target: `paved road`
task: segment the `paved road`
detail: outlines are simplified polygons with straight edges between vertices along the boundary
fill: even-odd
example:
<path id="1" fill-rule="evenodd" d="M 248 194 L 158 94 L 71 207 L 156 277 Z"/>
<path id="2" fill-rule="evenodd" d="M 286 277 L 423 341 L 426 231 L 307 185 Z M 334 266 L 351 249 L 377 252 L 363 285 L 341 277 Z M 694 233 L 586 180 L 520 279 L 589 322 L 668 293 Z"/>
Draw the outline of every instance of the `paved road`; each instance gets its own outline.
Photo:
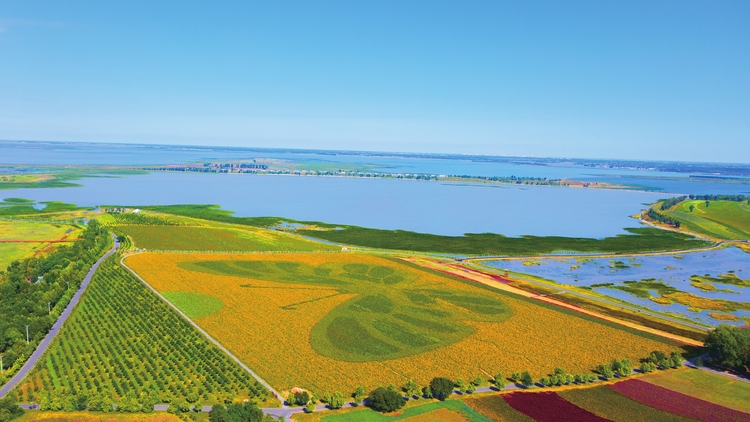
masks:
<path id="1" fill-rule="evenodd" d="M 78 290 L 74 295 L 71 300 L 51 329 L 38 346 L 31 356 L 16 375 L 9 380 L 0 390 L 0 398 L 2 398 L 27 376 L 45 352 L 79 301 L 82 294 L 89 284 L 94 274 L 102 262 L 119 248 L 119 242 L 113 235 L 114 241 L 114 247 L 109 251 L 94 264 L 85 277 Z"/>

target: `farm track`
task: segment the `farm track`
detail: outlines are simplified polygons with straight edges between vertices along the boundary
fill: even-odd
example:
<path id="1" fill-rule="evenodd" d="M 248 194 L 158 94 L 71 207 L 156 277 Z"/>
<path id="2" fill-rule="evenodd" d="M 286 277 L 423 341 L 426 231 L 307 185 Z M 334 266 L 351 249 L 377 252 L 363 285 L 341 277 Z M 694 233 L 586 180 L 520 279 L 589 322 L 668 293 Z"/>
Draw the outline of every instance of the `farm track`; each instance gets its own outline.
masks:
<path id="1" fill-rule="evenodd" d="M 10 379 L 0 390 L 0 398 L 2 398 L 27 376 L 47 350 L 50 345 L 59 332 L 63 325 L 78 303 L 82 295 L 90 283 L 95 272 L 103 261 L 116 252 L 121 243 L 113 235 L 114 243 L 113 248 L 103 255 L 91 268 L 84 278 L 79 288 L 50 330 L 34 351 L 30 357 L 15 376 Z"/>
<path id="2" fill-rule="evenodd" d="M 552 297 L 529 292 L 509 285 L 500 281 L 489 275 L 475 270 L 468 269 L 457 264 L 449 264 L 436 262 L 424 259 L 413 258 L 404 260 L 424 267 L 486 285 L 493 288 L 527 298 L 536 300 L 571 310 L 603 320 L 676 341 L 685 344 L 698 347 L 704 346 L 702 342 L 685 337 L 673 334 L 609 316 L 597 312 L 586 310 L 581 308 L 553 298 Z"/>

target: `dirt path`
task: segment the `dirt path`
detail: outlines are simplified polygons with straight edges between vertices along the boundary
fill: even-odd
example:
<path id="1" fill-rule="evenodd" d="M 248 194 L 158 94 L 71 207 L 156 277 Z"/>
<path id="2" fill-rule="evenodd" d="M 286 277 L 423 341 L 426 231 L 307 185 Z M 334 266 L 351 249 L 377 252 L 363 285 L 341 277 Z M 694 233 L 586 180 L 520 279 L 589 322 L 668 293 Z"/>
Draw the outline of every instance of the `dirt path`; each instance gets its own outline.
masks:
<path id="1" fill-rule="evenodd" d="M 669 339 L 692 346 L 703 346 L 703 343 L 696 340 L 648 327 L 578 307 L 545 295 L 529 292 L 510 285 L 511 280 L 506 279 L 463 267 L 459 264 L 433 261 L 421 258 L 402 258 L 406 261 L 447 274 L 453 275 L 489 286 L 493 288 L 531 299 L 537 300 L 604 320 Z"/>

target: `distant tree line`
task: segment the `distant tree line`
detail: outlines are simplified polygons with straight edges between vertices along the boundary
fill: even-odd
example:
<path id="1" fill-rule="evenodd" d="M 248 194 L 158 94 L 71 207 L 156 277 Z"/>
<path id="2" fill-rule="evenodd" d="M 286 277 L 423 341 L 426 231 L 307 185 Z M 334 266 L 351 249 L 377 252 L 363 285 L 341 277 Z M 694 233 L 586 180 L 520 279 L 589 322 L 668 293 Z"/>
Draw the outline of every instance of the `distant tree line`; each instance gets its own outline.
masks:
<path id="1" fill-rule="evenodd" d="M 750 197 L 743 195 L 689 195 L 689 198 L 693 200 L 699 200 L 712 201 L 710 200 L 721 201 L 743 202 L 747 201 L 750 205 Z"/>
<path id="2" fill-rule="evenodd" d="M 661 203 L 660 210 L 665 211 L 682 202 L 688 198 L 688 196 L 679 196 L 681 197 L 676 197 L 664 200 Z"/>

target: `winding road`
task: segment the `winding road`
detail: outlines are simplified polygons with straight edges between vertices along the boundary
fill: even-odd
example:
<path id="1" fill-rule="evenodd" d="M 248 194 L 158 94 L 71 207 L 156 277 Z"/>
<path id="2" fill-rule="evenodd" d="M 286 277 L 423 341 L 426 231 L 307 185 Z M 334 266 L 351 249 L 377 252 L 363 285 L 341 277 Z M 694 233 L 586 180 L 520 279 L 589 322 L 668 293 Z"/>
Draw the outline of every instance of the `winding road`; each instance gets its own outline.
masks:
<path id="1" fill-rule="evenodd" d="M 53 340 L 59 332 L 61 328 L 74 309 L 90 282 L 97 269 L 104 260 L 116 252 L 120 245 L 119 241 L 113 235 L 114 243 L 113 248 L 103 255 L 91 268 L 85 277 L 79 288 L 50 330 L 17 374 L 10 379 L 0 390 L 0 398 L 4 397 L 19 383 L 26 377 L 43 355 Z"/>

